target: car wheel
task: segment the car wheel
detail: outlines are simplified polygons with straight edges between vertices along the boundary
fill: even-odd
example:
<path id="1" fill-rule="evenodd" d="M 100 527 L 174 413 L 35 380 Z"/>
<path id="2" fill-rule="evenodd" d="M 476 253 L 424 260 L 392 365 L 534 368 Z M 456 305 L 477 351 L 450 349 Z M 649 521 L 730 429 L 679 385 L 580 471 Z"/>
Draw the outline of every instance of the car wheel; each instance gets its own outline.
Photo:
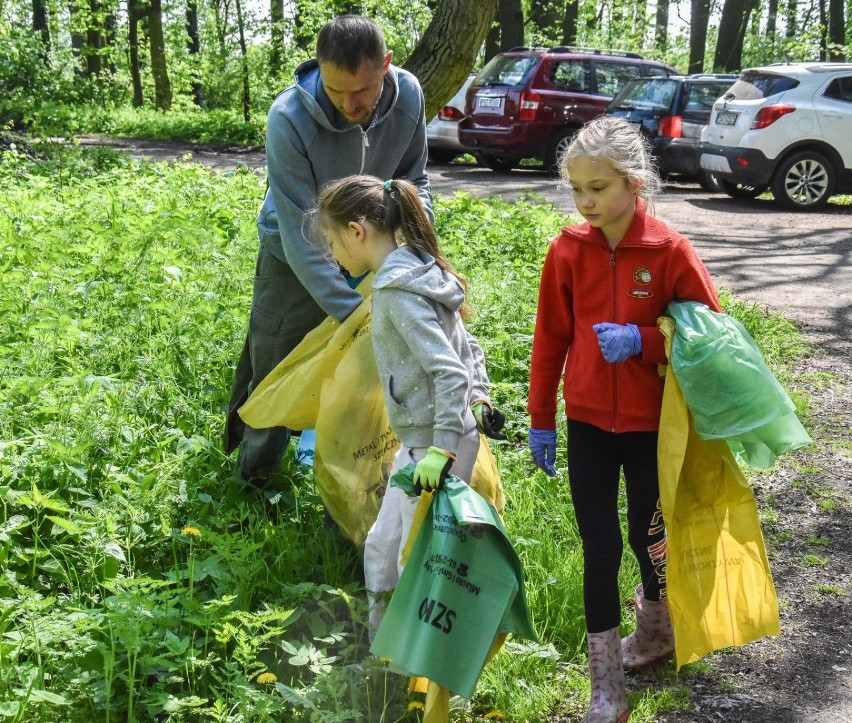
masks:
<path id="1" fill-rule="evenodd" d="M 570 143 L 577 131 L 575 128 L 567 128 L 559 131 L 553 136 L 548 146 L 545 156 L 544 164 L 546 169 L 552 178 L 557 178 L 560 174 L 560 162 Z"/>
<path id="2" fill-rule="evenodd" d="M 749 200 L 755 198 L 764 192 L 769 188 L 769 184 L 764 184 L 754 185 L 738 183 L 716 177 L 721 191 L 733 198 L 740 200 Z"/>
<path id="3" fill-rule="evenodd" d="M 706 191 L 712 193 L 724 193 L 718 178 L 711 172 L 707 171 L 703 171 L 699 173 L 697 180 L 701 188 Z"/>
<path id="4" fill-rule="evenodd" d="M 520 160 L 519 158 L 504 156 L 498 156 L 482 154 L 478 154 L 476 158 L 480 165 L 484 166 L 495 172 L 506 173 L 510 171 L 516 167 Z"/>
<path id="5" fill-rule="evenodd" d="M 833 165 L 822 155 L 812 151 L 803 151 L 789 157 L 779 165 L 772 182 L 772 190 L 776 204 L 784 208 L 794 210 L 812 209 L 823 205 L 833 193 L 835 182 Z"/>
<path id="6" fill-rule="evenodd" d="M 449 164 L 457 155 L 456 151 L 448 149 L 428 149 L 428 158 L 432 163 L 439 164 Z"/>

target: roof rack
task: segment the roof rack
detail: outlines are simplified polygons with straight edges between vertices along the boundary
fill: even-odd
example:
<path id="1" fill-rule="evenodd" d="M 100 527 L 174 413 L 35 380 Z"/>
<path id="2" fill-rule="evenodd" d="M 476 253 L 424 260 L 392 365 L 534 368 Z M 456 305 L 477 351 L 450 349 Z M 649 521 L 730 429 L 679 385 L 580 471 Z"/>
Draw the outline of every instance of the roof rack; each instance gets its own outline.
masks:
<path id="1" fill-rule="evenodd" d="M 635 59 L 643 59 L 642 55 L 633 52 L 616 49 L 609 49 L 591 48 L 576 46 L 556 46 L 549 48 L 548 52 L 556 53 L 563 52 L 573 52 L 600 55 L 604 54 L 607 55 L 620 56 Z"/>
<path id="2" fill-rule="evenodd" d="M 528 51 L 541 52 L 545 52 L 547 49 L 543 47 L 525 46 L 515 46 L 504 52 L 519 52 Z"/>

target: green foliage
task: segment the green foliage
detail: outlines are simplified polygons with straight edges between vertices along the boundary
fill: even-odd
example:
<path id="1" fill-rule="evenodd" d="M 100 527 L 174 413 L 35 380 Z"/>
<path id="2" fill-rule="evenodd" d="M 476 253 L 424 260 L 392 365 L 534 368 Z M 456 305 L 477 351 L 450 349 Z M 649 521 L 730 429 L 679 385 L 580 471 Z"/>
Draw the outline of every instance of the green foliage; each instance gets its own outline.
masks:
<path id="1" fill-rule="evenodd" d="M 236 721 L 336 721 L 417 720 L 418 712 L 407 712 L 407 682 L 367 655 L 365 594 L 357 552 L 324 529 L 322 507 L 311 480 L 289 451 L 268 495 L 245 490 L 233 480 L 234 461 L 222 455 L 219 440 L 234 362 L 243 341 L 256 248 L 255 214 L 263 192 L 263 177 L 249 171 L 218 175 L 197 164 L 140 164 L 109 151 L 82 152 L 41 144 L 36 158 L 4 153 L 0 193 L 0 566 L 0 718 L 37 723 L 88 723 L 93 720 Z M 508 720 L 536 720 L 546 711 L 557 717 L 579 714 L 588 694 L 585 667 L 580 545 L 564 478 L 550 479 L 535 470 L 524 448 L 526 383 L 539 271 L 548 242 L 567 220 L 536 197 L 511 203 L 462 195 L 437 203 L 437 225 L 447 253 L 471 282 L 472 327 L 486 351 L 497 404 L 507 412 L 511 442 L 495 448 L 508 500 L 506 524 L 525 566 L 532 615 L 543 645 L 510 641 L 486 668 L 471 707 L 453 701 L 454 720 L 474 721 L 498 710 Z M 652 721 L 659 711 L 684 707 L 687 693 L 667 667 L 660 687 L 631 694 L 636 721 Z M 779 369 L 796 349 L 786 328 L 758 309 L 745 308 L 754 334 L 766 348 L 776 342 Z M 620 584 L 623 598 L 630 598 L 638 576 L 631 554 L 625 553 Z"/>

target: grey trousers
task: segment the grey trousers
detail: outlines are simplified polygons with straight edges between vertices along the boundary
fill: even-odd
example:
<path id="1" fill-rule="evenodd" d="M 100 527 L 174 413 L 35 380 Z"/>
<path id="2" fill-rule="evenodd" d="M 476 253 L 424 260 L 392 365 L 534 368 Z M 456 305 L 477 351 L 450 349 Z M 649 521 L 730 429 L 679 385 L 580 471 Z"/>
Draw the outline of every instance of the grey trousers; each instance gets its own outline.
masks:
<path id="1" fill-rule="evenodd" d="M 284 427 L 255 429 L 242 422 L 237 412 L 257 385 L 300 343 L 305 336 L 325 319 L 326 315 L 298 279 L 288 264 L 279 261 L 261 246 L 259 250 L 254 281 L 252 305 L 247 336 L 235 372 L 223 440 L 226 455 L 239 446 L 239 473 L 247 481 L 278 463 L 289 441 L 290 431 Z"/>

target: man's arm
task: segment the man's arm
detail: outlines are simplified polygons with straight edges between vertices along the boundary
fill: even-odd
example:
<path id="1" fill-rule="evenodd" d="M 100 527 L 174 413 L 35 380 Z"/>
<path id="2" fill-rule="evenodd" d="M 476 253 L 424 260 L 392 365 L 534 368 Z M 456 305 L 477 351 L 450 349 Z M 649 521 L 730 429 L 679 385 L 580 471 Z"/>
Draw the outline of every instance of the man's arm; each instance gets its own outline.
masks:
<path id="1" fill-rule="evenodd" d="M 277 216 L 277 222 L 285 259 L 301 282 L 319 305 L 327 314 L 342 321 L 358 307 L 363 299 L 359 293 L 350 289 L 324 242 L 310 239 L 310 225 L 305 213 L 314 208 L 317 188 L 304 145 L 285 116 L 273 108 L 268 117 L 266 149 L 269 185 Z"/>

